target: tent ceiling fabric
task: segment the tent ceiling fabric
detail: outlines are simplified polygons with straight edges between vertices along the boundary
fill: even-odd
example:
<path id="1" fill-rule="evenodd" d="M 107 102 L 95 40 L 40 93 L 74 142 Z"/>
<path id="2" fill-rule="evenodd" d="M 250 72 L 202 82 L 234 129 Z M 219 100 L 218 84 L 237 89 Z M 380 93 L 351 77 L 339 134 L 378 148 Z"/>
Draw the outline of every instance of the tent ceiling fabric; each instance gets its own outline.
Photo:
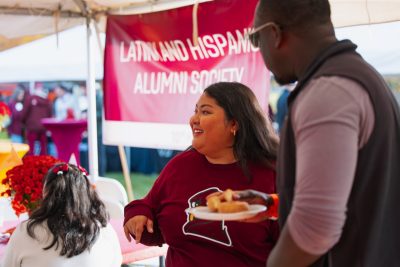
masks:
<path id="1" fill-rule="evenodd" d="M 34 38 L 20 38 L 23 37 L 53 34 L 85 23 L 86 12 L 89 11 L 89 15 L 95 18 L 100 25 L 99 29 L 104 29 L 106 14 L 135 14 L 153 12 L 185 6 L 213 0 L 0 0 L 0 47 L 7 48 L 22 44 Z"/>
<path id="2" fill-rule="evenodd" d="M 81 24 L 85 23 L 85 19 L 80 17 L 78 18 L 64 18 L 59 20 L 56 31 L 55 21 L 54 17 L 44 16 L 26 16 L 4 15 L 0 15 L 0 35 L 8 39 L 16 38 L 31 35 L 46 34 L 50 34 L 68 29 Z"/>
<path id="3" fill-rule="evenodd" d="M 11 39 L 15 42 L 16 38 L 24 37 L 32 35 L 44 35 L 53 34 L 75 26 L 81 24 L 85 23 L 85 15 L 87 11 L 93 17 L 104 22 L 105 15 L 110 14 L 135 14 L 153 12 L 180 7 L 213 0 L 0 0 L 0 42 L 2 47 L 8 47 L 7 41 L 11 43 Z M 332 17 L 335 27 L 340 27 L 396 21 L 400 20 L 400 0 L 330 0 L 332 11 Z"/>
<path id="4" fill-rule="evenodd" d="M 335 27 L 340 27 L 360 25 L 381 23 L 399 21 L 400 19 L 400 0 L 330 0 L 331 4 L 332 18 Z"/>

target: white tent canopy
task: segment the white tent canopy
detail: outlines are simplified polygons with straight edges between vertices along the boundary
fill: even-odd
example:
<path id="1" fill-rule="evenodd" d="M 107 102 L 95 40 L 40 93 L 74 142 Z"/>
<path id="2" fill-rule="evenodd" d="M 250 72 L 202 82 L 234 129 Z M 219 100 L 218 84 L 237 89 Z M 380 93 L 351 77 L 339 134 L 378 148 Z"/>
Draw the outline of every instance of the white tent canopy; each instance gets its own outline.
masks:
<path id="1" fill-rule="evenodd" d="M 359 46 L 357 51 L 372 65 L 382 74 L 386 75 L 393 74 L 400 74 L 400 50 L 399 46 L 400 42 L 400 22 L 394 22 L 392 23 L 370 25 L 365 25 L 353 27 L 349 27 L 336 29 L 336 34 L 338 39 L 349 39 Z"/>
<path id="2" fill-rule="evenodd" d="M 330 0 L 331 5 L 332 17 L 333 23 L 336 28 L 340 27 L 360 25 L 382 23 L 388 22 L 392 22 L 400 20 L 400 0 Z"/>
<path id="3" fill-rule="evenodd" d="M 59 33 L 57 47 L 57 37 L 53 35 L 43 38 L 34 42 L 22 45 L 5 51 L 0 53 L 0 82 L 43 81 L 70 80 L 85 80 L 87 75 L 86 70 L 86 44 L 83 38 L 85 35 L 85 29 L 82 25 Z M 365 25 L 336 29 L 337 39 L 350 39 L 359 46 L 357 51 L 382 74 L 400 74 L 400 50 L 398 46 L 400 43 L 400 22 L 383 24 Z M 103 75 L 103 68 L 101 59 L 99 47 L 96 43 L 91 47 L 94 55 L 95 79 L 102 79 Z M 102 34 L 101 39 L 104 43 L 104 34 Z"/>
<path id="4" fill-rule="evenodd" d="M 85 81 L 87 76 L 86 55 L 86 44 L 85 40 L 86 30 L 84 26 L 79 26 L 62 32 L 57 36 L 53 35 L 4 51 L 0 53 L 0 82 L 46 81 L 68 80 L 81 81 Z M 103 51 L 100 52 L 99 46 L 95 42 L 91 48 L 94 55 L 95 79 L 102 79 L 103 75 L 102 55 Z M 104 43 L 104 34 L 102 34 L 101 38 Z"/>
<path id="5" fill-rule="evenodd" d="M 57 26 L 58 31 L 85 23 L 85 13 L 97 18 L 108 13 L 114 14 L 143 13 L 193 4 L 197 0 L 70 0 L 0 0 L 0 42 L 6 38 L 16 38 L 30 35 L 54 33 Z M 7 82 L 41 80 L 83 80 L 87 77 L 86 68 L 86 45 L 84 41 L 85 32 L 81 26 L 70 31 L 62 32 L 57 36 L 53 35 L 22 46 L 17 49 L 11 49 L 0 53 L 0 82 Z M 337 34 L 339 39 L 347 38 L 351 39 L 360 46 L 358 50 L 363 56 L 383 74 L 400 73 L 400 50 L 396 47 L 400 42 L 400 23 L 392 23 L 385 25 L 378 25 L 360 26 L 354 31 L 354 27 L 337 29 Z M 331 0 L 333 21 L 336 27 L 387 22 L 396 20 L 400 20 L 400 0 Z M 103 74 L 100 53 L 98 45 L 92 45 L 96 79 L 101 79 Z M 204 0 L 198 2 L 213 1 L 211 0 Z"/>
<path id="6" fill-rule="evenodd" d="M 80 24 L 84 24 L 87 16 L 99 22 L 103 22 L 107 14 L 134 14 L 151 12 L 174 8 L 193 4 L 196 2 L 204 2 L 212 0 L 111 0 L 2 0 L 0 3 L 0 38 L 6 39 L 17 38 L 30 35 L 46 34 L 50 34 L 64 30 Z"/>
<path id="7" fill-rule="evenodd" d="M 45 34 L 49 34 L 64 30 L 77 25 L 86 23 L 84 18 L 88 16 L 100 21 L 108 14 L 134 14 L 158 11 L 192 4 L 196 2 L 204 2 L 213 0 L 1 0 L 0 5 L 0 40 L 20 37 L 30 35 Z M 332 17 L 335 27 L 339 27 L 389 22 L 400 20 L 400 0 L 330 0 L 332 11 Z"/>

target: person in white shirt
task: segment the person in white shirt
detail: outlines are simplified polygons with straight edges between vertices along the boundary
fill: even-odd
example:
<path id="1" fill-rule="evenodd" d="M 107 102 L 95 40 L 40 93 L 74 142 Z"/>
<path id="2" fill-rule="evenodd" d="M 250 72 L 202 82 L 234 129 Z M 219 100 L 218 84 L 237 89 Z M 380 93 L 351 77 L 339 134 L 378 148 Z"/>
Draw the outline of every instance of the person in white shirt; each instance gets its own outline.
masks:
<path id="1" fill-rule="evenodd" d="M 64 163 L 60 163 L 51 168 L 44 179 L 43 200 L 39 208 L 34 211 L 28 220 L 20 224 L 13 233 L 7 246 L 2 267 L 89 267 L 121 267 L 122 257 L 119 241 L 115 231 L 108 222 L 109 217 L 103 204 L 86 176 L 86 172 L 82 167 Z"/>
<path id="2" fill-rule="evenodd" d="M 70 90 L 62 85 L 61 85 L 54 88 L 54 91 L 57 97 L 54 103 L 54 112 L 55 118 L 60 120 L 69 119 L 79 119 L 80 117 L 80 112 L 78 99 L 72 94 Z"/>

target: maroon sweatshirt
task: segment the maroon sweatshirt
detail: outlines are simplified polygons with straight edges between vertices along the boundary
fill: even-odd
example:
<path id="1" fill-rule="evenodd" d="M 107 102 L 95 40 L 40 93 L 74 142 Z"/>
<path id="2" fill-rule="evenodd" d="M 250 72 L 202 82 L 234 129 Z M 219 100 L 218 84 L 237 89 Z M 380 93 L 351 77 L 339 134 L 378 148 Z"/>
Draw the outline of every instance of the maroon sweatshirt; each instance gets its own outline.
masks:
<path id="1" fill-rule="evenodd" d="M 29 95 L 25 100 L 22 118 L 25 124 L 27 131 L 34 132 L 44 132 L 46 131 L 45 127 L 41 124 L 41 119 L 48 118 L 52 116 L 52 107 L 50 102 L 48 99 L 35 95 Z"/>
<path id="2" fill-rule="evenodd" d="M 227 221 L 222 222 L 201 220 L 191 217 L 185 210 L 191 207 L 206 205 L 205 197 L 210 193 L 230 188 L 234 190 L 242 190 L 250 188 L 267 193 L 276 192 L 275 183 L 275 172 L 265 167 L 253 164 L 249 166 L 254 179 L 250 182 L 236 163 L 223 165 L 209 163 L 206 158 L 195 150 L 183 152 L 172 159 L 164 169 L 156 181 L 152 189 L 144 199 L 133 201 L 125 207 L 125 222 L 136 215 L 144 215 L 154 220 L 155 225 L 153 234 L 144 231 L 141 242 L 147 245 L 160 245 L 166 242 L 169 246 L 166 261 L 167 267 L 205 267 L 220 266 L 250 267 L 265 266 L 267 257 L 275 244 L 279 233 L 277 222 L 272 221 L 266 221 L 259 223 L 247 223 Z"/>

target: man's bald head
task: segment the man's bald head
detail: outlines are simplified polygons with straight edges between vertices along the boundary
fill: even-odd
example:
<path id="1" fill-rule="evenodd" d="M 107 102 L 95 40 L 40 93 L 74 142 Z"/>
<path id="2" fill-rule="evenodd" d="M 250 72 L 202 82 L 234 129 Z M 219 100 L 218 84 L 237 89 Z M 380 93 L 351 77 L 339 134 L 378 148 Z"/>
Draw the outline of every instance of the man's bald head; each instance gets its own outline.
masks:
<path id="1" fill-rule="evenodd" d="M 297 80 L 304 72 L 315 57 L 327 47 L 337 41 L 330 16 L 330 6 L 328 0 L 260 0 L 257 6 L 254 26 L 257 30 L 252 35 L 252 39 L 260 48 L 266 67 L 273 72 L 277 81 L 282 84 L 292 83 Z"/>
<path id="2" fill-rule="evenodd" d="M 280 25 L 283 28 L 294 30 L 307 30 L 309 27 L 325 25 L 331 25 L 331 20 L 330 16 L 331 14 L 329 0 L 260 0 L 257 10 L 257 15 L 260 20 L 265 21 L 273 21 Z"/>

